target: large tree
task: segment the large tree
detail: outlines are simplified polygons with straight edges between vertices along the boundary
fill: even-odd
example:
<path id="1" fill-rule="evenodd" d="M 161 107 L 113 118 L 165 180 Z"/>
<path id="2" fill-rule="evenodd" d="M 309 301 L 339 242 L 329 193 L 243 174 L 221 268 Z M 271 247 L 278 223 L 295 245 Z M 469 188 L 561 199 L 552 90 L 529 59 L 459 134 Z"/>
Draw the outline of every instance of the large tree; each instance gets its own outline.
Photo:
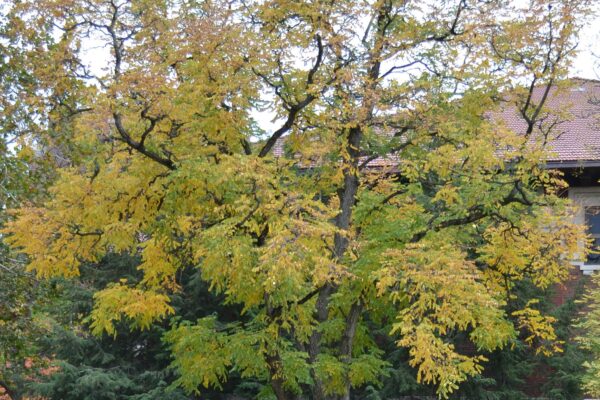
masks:
<path id="1" fill-rule="evenodd" d="M 557 123 L 544 105 L 567 72 L 579 25 L 589 6 L 585 0 L 537 0 L 529 2 L 450 0 L 420 1 L 295 1 L 43 0 L 16 4 L 11 15 L 27 33 L 47 27 L 58 42 L 38 49 L 28 60 L 40 80 L 47 83 L 35 96 L 56 106 L 65 127 L 51 125 L 42 147 L 68 156 L 45 204 L 19 208 L 7 230 L 12 244 L 30 257 L 29 267 L 41 277 L 76 276 L 83 261 L 96 261 L 109 252 L 140 252 L 143 279 L 136 283 L 123 278 L 98 291 L 92 316 L 95 333 L 116 334 L 115 323 L 124 320 L 140 330 L 176 311 L 170 299 L 185 289 L 180 280 L 181 270 L 192 263 L 211 289 L 242 311 L 237 318 L 215 314 L 195 320 L 180 319 L 165 336 L 183 388 L 220 387 L 231 372 L 266 383 L 264 392 L 281 400 L 310 396 L 315 399 L 350 398 L 351 389 L 378 381 L 387 368 L 380 347 L 384 337 L 407 350 L 420 382 L 435 384 L 439 396 L 448 396 L 461 382 L 482 372 L 488 352 L 509 345 L 518 336 L 544 354 L 558 349 L 551 322 L 531 301 L 515 310 L 515 286 L 523 280 L 543 289 L 568 277 L 569 262 L 584 241 L 582 229 L 570 223 L 569 203 L 559 196 L 561 178 L 543 167 L 547 144 Z M 512 133 L 494 116 L 499 108 L 514 109 L 526 128 Z M 259 121 L 273 115 L 274 130 L 261 130 Z"/>

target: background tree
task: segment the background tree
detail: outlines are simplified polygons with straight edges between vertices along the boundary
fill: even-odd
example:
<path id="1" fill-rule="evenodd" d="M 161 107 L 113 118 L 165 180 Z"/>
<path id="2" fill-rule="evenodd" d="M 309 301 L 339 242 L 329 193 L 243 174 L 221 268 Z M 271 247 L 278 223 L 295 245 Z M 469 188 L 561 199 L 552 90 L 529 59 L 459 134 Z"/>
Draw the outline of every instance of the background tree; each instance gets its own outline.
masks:
<path id="1" fill-rule="evenodd" d="M 24 59 L 21 43 L 18 38 L 22 35 L 15 33 L 19 28 L 7 14 L 1 13 L 0 20 L 0 225 L 4 225 L 8 217 L 5 209 L 17 207 L 26 202 L 42 199 L 50 172 L 43 157 L 35 156 L 27 140 L 37 135 L 31 135 L 42 119 L 40 114 L 35 114 L 32 107 L 26 107 L 25 93 L 35 84 L 36 80 Z M 36 339 L 45 333 L 46 318 L 40 310 L 46 300 L 45 285 L 37 281 L 32 274 L 25 271 L 24 267 L 26 259 L 11 251 L 1 237 L 0 244 L 0 394 L 8 395 L 15 400 L 20 399 L 26 391 L 26 384 L 38 375 L 44 365 L 44 361 L 39 357 Z M 40 35 L 37 39 L 42 40 L 44 35 Z"/>
<path id="2" fill-rule="evenodd" d="M 556 194 L 562 180 L 543 168 L 545 145 L 554 133 L 544 103 L 568 68 L 579 24 L 587 12 L 588 2 L 536 0 L 525 7 L 503 2 L 413 1 L 158 1 L 50 0 L 16 4 L 13 15 L 26 31 L 48 26 L 60 39 L 31 62 L 45 88 L 37 95 L 69 94 L 70 103 L 56 105 L 69 124 L 55 135 L 69 145 L 72 156 L 52 187 L 49 200 L 42 207 L 21 207 L 7 229 L 12 244 L 30 257 L 29 267 L 41 277 L 78 276 L 83 260 L 97 262 L 109 252 L 140 252 L 142 279 L 136 282 L 123 276 L 96 294 L 91 326 L 96 333 L 116 334 L 121 323 L 148 330 L 154 322 L 177 313 L 173 298 L 185 292 L 180 273 L 190 264 L 224 303 L 240 307 L 235 319 L 219 314 L 180 319 L 165 335 L 182 388 L 193 392 L 201 386 L 220 388 L 232 373 L 265 383 L 262 394 L 286 400 L 308 395 L 315 399 L 349 398 L 352 389 L 378 383 L 388 366 L 374 332 L 381 332 L 407 352 L 418 381 L 435 385 L 437 393 L 445 398 L 464 381 L 481 373 L 488 353 L 513 343 L 517 337 L 545 355 L 558 349 L 552 318 L 541 313 L 535 299 L 519 306 L 516 288 L 522 280 L 542 289 L 567 278 L 568 262 L 584 240 L 583 230 L 569 222 L 569 203 Z M 101 43 L 111 50 L 107 69 L 99 71 L 85 67 L 86 43 Z M 511 132 L 489 114 L 500 107 L 514 107 L 527 125 L 524 132 Z M 269 109 L 282 124 L 270 134 L 260 130 L 252 115 Z M 472 344 L 473 352 L 460 351 L 452 342 L 459 335 Z M 273 152 L 283 146 L 286 154 L 274 158 Z"/>
<path id="3" fill-rule="evenodd" d="M 86 321 L 92 309 L 94 292 L 125 276 L 132 282 L 141 280 L 141 274 L 136 268 L 140 262 L 139 258 L 121 254 L 109 254 L 96 265 L 82 265 L 79 280 L 55 278 L 50 283 L 50 299 L 47 312 L 54 316 L 51 329 L 38 343 L 39 353 L 53 357 L 55 366 L 52 373 L 28 385 L 31 392 L 48 399 L 74 400 L 129 399 L 141 400 L 164 399 L 177 400 L 201 398 L 193 395 L 187 395 L 180 389 L 168 388 L 177 376 L 169 369 L 170 357 L 168 349 L 161 341 L 161 337 L 169 327 L 170 321 L 154 325 L 151 329 L 131 332 L 126 324 L 117 325 L 118 334 L 116 338 L 105 335 L 98 337 L 91 334 Z M 236 311 L 219 305 L 219 298 L 211 295 L 204 282 L 198 279 L 194 269 L 189 268 L 182 272 L 181 282 L 186 291 L 173 298 L 173 305 L 181 317 L 188 319 L 195 319 L 208 313 L 218 312 L 222 315 L 237 315 Z M 233 392 L 249 397 L 254 394 L 251 381 L 242 385 L 238 377 L 233 376 L 222 392 L 207 391 L 202 394 L 202 399 L 222 399 Z"/>
<path id="4" fill-rule="evenodd" d="M 597 286 L 598 276 L 596 275 L 593 280 L 584 297 L 585 313 L 581 313 L 578 323 L 574 325 L 580 330 L 580 336 L 577 338 L 581 347 L 588 353 L 589 357 L 584 364 L 585 372 L 582 378 L 583 388 L 587 395 L 592 396 L 596 396 L 600 391 L 599 355 L 600 351 L 599 343 L 597 334 L 599 327 L 599 293 Z"/>

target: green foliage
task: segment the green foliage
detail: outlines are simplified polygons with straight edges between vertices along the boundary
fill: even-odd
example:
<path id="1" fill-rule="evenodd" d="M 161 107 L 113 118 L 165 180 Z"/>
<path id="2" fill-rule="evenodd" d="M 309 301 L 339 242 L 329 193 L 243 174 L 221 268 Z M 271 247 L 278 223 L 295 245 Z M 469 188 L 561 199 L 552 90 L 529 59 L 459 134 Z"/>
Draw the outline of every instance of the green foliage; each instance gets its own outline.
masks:
<path id="1" fill-rule="evenodd" d="M 3 5 L 0 17 L 0 226 L 4 226 L 9 217 L 7 209 L 43 198 L 51 175 L 47 161 L 33 152 L 29 142 L 35 126 L 45 120 L 30 109 L 24 109 L 25 86 L 34 85 L 37 81 L 23 60 L 24 55 L 17 43 L 14 21 L 3 12 L 11 8 Z M 37 376 L 46 361 L 38 355 L 37 338 L 48 333 L 48 318 L 39 310 L 46 300 L 46 284 L 37 280 L 31 273 L 25 271 L 26 258 L 12 252 L 1 236 L 0 241 L 0 389 L 15 398 L 24 395 L 26 383 Z"/>
<path id="2" fill-rule="evenodd" d="M 576 289 L 574 298 L 569 300 L 554 311 L 553 315 L 557 318 L 556 328 L 558 337 L 564 342 L 563 351 L 541 361 L 550 367 L 551 374 L 543 388 L 544 393 L 548 398 L 564 400 L 585 398 L 586 390 L 582 384 L 585 374 L 584 364 L 590 360 L 590 353 L 577 342 L 577 335 L 580 334 L 579 328 L 575 328 L 574 324 L 580 320 L 580 316 L 587 312 L 586 308 L 581 301 L 584 289 L 583 285 L 589 284 L 589 279 L 584 279 Z"/>
<path id="3" fill-rule="evenodd" d="M 25 393 L 27 382 L 37 376 L 40 368 L 44 366 L 44 361 L 39 355 L 37 343 L 38 338 L 48 334 L 47 318 L 39 312 L 40 302 L 44 301 L 44 287 L 36 282 L 30 274 L 25 273 L 16 265 L 9 271 L 0 269 L 0 386 L 13 396 L 19 396 Z"/>
<path id="4" fill-rule="evenodd" d="M 597 288 L 599 278 L 598 275 L 594 275 L 590 287 L 584 297 L 585 312 L 575 327 L 581 330 L 581 334 L 578 338 L 579 344 L 589 355 L 589 359 L 584 362 L 585 372 L 582 379 L 584 392 L 592 396 L 597 396 L 600 392 L 600 355 L 600 334 L 600 292 Z"/>
<path id="5" fill-rule="evenodd" d="M 168 348 L 161 340 L 168 326 L 168 322 L 143 331 L 131 331 L 125 323 L 115 323 L 116 336 L 103 335 L 93 336 L 87 321 L 93 305 L 93 296 L 96 291 L 123 277 L 134 282 L 142 278 L 138 270 L 139 258 L 127 255 L 108 254 L 98 265 L 83 265 L 80 280 L 53 279 L 51 298 L 47 311 L 55 318 L 52 331 L 43 336 L 38 343 L 39 352 L 53 358 L 50 368 L 51 373 L 28 385 L 31 392 L 52 400 L 110 399 L 121 400 L 156 400 L 161 399 L 176 400 L 191 399 L 182 390 L 171 387 L 176 377 L 169 367 L 171 355 Z M 191 297 L 175 299 L 173 303 L 181 315 L 195 316 L 219 310 L 215 301 L 208 293 L 206 286 L 200 281 L 194 279 L 194 274 L 188 272 L 182 281 Z M 234 378 L 232 384 L 225 387 L 226 391 L 233 392 L 239 381 Z M 203 393 L 204 399 L 221 398 L 213 393 Z M 239 388 L 241 394 L 253 393 Z M 198 300 L 202 301 L 203 307 L 198 307 Z"/>

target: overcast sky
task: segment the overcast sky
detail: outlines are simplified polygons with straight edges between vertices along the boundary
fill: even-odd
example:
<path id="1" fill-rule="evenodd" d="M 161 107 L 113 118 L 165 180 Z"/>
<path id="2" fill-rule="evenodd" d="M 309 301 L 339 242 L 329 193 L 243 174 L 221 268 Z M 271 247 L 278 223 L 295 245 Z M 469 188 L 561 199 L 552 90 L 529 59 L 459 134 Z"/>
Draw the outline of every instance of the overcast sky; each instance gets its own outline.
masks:
<path id="1" fill-rule="evenodd" d="M 600 79 L 600 10 L 597 16 L 588 23 L 583 29 L 580 35 L 580 40 L 578 48 L 578 55 L 574 61 L 569 75 L 572 77 L 578 77 L 590 79 Z M 88 45 L 87 49 L 84 50 L 84 60 L 89 60 L 89 65 L 94 73 L 101 75 L 107 69 L 110 57 L 108 53 L 108 49 L 99 42 L 92 41 L 92 45 Z M 261 112 L 254 115 L 260 126 L 268 132 L 278 127 L 278 123 L 271 120 L 274 116 L 267 112 Z"/>
<path id="2" fill-rule="evenodd" d="M 597 16 L 586 25 L 580 35 L 580 42 L 578 48 L 579 53 L 575 61 L 571 70 L 571 77 L 578 77 L 592 79 L 600 79 L 600 10 Z M 94 73 L 102 74 L 102 70 L 106 71 L 109 57 L 107 48 L 93 39 L 85 51 L 84 59 L 90 60 L 89 65 Z"/>
<path id="3" fill-rule="evenodd" d="M 579 77 L 591 79 L 600 79 L 600 67 L 599 63 L 600 57 L 600 16 L 598 16 L 585 27 L 580 36 L 579 53 L 577 58 L 574 63 L 571 74 L 572 77 Z"/>

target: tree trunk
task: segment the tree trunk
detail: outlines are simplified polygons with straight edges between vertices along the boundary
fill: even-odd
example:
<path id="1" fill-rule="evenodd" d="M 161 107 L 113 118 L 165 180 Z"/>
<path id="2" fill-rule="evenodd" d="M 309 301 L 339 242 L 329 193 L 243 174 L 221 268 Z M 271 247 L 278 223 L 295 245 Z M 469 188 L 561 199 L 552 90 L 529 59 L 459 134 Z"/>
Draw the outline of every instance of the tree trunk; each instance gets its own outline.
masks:
<path id="1" fill-rule="evenodd" d="M 354 127 L 349 130 L 348 134 L 347 151 L 349 155 L 349 159 L 345 161 L 344 174 L 344 184 L 338 193 L 340 201 L 340 212 L 336 218 L 336 226 L 343 231 L 347 231 L 350 225 L 352 209 L 355 204 L 359 183 L 357 172 L 357 168 L 359 159 L 359 149 L 362 132 L 361 127 Z M 328 312 L 329 302 L 331 294 L 335 292 L 336 286 L 332 283 L 328 283 L 320 292 L 316 304 L 316 318 L 319 323 L 325 322 L 328 317 Z M 320 347 L 321 333 L 317 328 L 312 334 L 309 340 L 309 346 L 308 350 L 310 363 L 314 363 L 320 353 Z M 344 255 L 350 242 L 344 234 L 336 233 L 334 239 L 334 258 L 341 259 Z M 324 400 L 328 398 L 325 394 L 321 379 L 315 374 L 313 369 L 311 373 L 314 381 L 312 393 L 314 400 Z M 356 327 L 352 329 L 355 331 Z"/>
<path id="2" fill-rule="evenodd" d="M 351 225 L 352 211 L 356 201 L 356 197 L 360 183 L 358 166 L 360 158 L 360 144 L 363 132 L 363 125 L 372 119 L 375 105 L 371 98 L 363 104 L 366 115 L 364 119 L 349 129 L 346 145 L 347 159 L 344 160 L 344 182 L 338 193 L 340 204 L 340 212 L 336 218 L 336 226 L 343 232 L 335 234 L 333 255 L 336 260 L 342 260 L 350 242 L 346 235 Z M 385 31 L 388 26 L 386 22 L 391 8 L 391 2 L 386 1 L 381 3 L 377 16 L 377 28 L 376 39 L 370 55 L 370 66 L 368 70 L 368 80 L 365 87 L 366 92 L 375 91 L 380 72 L 381 62 L 380 58 L 384 44 Z M 340 352 L 345 362 L 350 362 L 354 337 L 363 306 L 359 299 L 353 305 L 347 319 L 344 333 L 340 346 Z M 319 294 L 316 307 L 317 320 L 320 324 L 327 319 L 330 295 L 335 291 L 335 285 L 331 284 Z M 316 329 L 311 336 L 309 348 L 309 360 L 314 363 L 320 351 L 320 343 L 321 334 Z M 313 370 L 313 378 L 315 382 L 313 389 L 313 399 L 318 400 L 326 399 L 320 379 L 314 376 Z M 346 400 L 350 395 L 350 381 L 346 385 L 346 392 L 341 396 L 333 396 L 332 399 L 340 398 Z"/>
<path id="3" fill-rule="evenodd" d="M 276 353 L 271 355 L 267 355 L 266 359 L 269 369 L 271 376 L 271 386 L 275 395 L 278 400 L 298 400 L 298 396 L 292 393 L 285 389 L 284 384 L 284 380 L 281 374 L 282 367 L 281 366 L 281 359 L 278 353 Z"/>

